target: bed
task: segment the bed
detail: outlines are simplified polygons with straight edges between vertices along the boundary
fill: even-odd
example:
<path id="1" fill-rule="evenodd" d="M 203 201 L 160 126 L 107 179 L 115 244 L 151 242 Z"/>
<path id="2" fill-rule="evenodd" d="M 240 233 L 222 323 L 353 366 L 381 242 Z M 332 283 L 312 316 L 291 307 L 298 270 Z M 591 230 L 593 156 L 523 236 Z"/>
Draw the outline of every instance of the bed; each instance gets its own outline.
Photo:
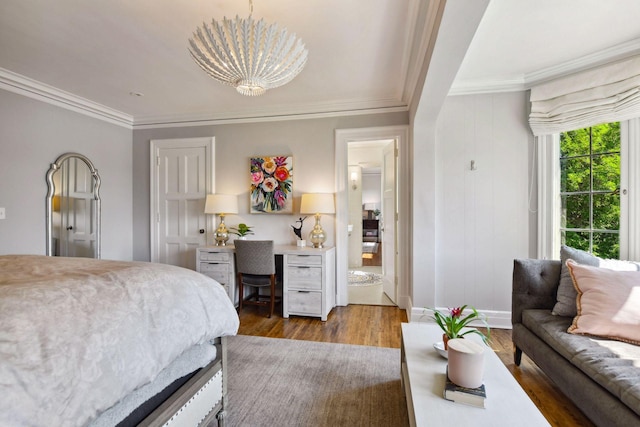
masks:
<path id="1" fill-rule="evenodd" d="M 217 417 L 221 425 L 226 401 L 226 337 L 237 333 L 239 322 L 237 314 L 221 285 L 212 279 L 190 270 L 160 264 L 32 255 L 0 255 L 0 426 L 91 426 L 166 425 L 170 426 L 207 425 Z"/>

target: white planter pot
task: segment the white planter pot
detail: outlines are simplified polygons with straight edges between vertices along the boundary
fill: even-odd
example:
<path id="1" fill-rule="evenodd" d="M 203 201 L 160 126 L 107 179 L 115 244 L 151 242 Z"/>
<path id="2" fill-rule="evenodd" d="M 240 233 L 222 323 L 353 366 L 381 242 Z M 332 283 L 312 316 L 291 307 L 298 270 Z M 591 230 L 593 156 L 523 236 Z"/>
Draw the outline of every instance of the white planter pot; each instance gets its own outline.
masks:
<path id="1" fill-rule="evenodd" d="M 448 374 L 451 381 L 456 384 L 463 387 L 474 388 L 480 387 L 483 382 L 484 348 L 481 344 L 476 343 L 468 339 L 452 339 L 448 341 Z"/>

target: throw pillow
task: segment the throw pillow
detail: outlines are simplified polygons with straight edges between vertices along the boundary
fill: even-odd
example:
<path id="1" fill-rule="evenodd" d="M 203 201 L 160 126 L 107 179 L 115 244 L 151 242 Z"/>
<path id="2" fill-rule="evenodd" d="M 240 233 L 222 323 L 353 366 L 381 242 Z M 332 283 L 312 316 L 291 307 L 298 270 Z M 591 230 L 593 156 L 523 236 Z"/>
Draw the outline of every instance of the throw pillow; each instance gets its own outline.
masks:
<path id="1" fill-rule="evenodd" d="M 566 264 L 570 272 L 578 295 L 577 302 L 577 314 L 568 330 L 572 334 L 590 335 L 622 341 L 640 345 L 640 271 L 617 271 L 603 268 L 581 265 L 569 259 Z"/>
<path id="2" fill-rule="evenodd" d="M 552 313 L 556 315 L 575 317 L 577 313 L 576 308 L 576 299 L 577 295 L 570 273 L 566 264 L 567 260 L 571 259 L 581 264 L 595 266 L 599 266 L 599 259 L 590 253 L 563 245 L 560 252 L 561 268 L 560 280 L 557 292 L 557 301 L 553 308 Z"/>
<path id="3" fill-rule="evenodd" d="M 580 264 L 610 269 L 620 271 L 631 271 L 640 270 L 640 264 L 627 261 L 607 259 L 600 258 L 588 252 L 563 245 L 561 249 L 560 257 L 561 261 L 561 273 L 560 280 L 557 292 L 556 303 L 552 311 L 554 315 L 575 317 L 577 313 L 576 306 L 576 299 L 577 295 L 572 278 L 566 263 L 570 259 Z"/>

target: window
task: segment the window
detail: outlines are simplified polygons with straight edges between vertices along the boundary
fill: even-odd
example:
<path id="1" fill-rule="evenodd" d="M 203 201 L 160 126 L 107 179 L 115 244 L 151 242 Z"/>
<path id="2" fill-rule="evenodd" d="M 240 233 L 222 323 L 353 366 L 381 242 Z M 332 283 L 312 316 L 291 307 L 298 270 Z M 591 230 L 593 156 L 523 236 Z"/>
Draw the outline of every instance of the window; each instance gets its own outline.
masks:
<path id="1" fill-rule="evenodd" d="M 640 261 L 640 118 L 616 122 L 568 132 L 536 136 L 534 148 L 537 154 L 537 185 L 538 197 L 536 210 L 538 218 L 537 255 L 540 259 L 559 259 L 561 243 L 593 252 L 604 258 L 615 258 Z"/>
<path id="2" fill-rule="evenodd" d="M 621 148 L 620 123 L 616 122 L 560 133 L 560 222 L 559 226 L 561 243 L 576 248 L 586 250 L 604 258 L 620 258 L 620 191 L 621 163 L 620 158 Z"/>

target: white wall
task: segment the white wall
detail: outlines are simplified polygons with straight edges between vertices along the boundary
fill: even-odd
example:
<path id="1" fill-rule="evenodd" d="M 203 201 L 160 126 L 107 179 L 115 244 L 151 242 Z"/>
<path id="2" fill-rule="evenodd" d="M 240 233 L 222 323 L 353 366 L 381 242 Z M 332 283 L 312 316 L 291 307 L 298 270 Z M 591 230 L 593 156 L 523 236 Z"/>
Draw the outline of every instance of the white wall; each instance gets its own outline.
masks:
<path id="1" fill-rule="evenodd" d="M 376 205 L 377 209 L 381 210 L 381 173 L 364 173 L 362 176 L 362 186 L 363 190 L 362 199 L 363 204 L 369 203 L 373 203 Z"/>
<path id="2" fill-rule="evenodd" d="M 528 209 L 529 171 L 528 159 L 530 133 L 526 119 L 526 96 L 524 92 L 511 93 L 447 97 L 438 122 L 436 136 L 436 307 L 449 307 L 469 304 L 486 311 L 509 312 L 511 308 L 511 283 L 514 258 L 527 258 L 529 250 L 529 213 Z M 476 170 L 471 170 L 471 161 L 475 161 Z"/>
<path id="3" fill-rule="evenodd" d="M 6 220 L 0 220 L 0 254 L 22 253 L 29 254 L 46 254 L 45 231 L 45 201 L 47 190 L 45 175 L 51 164 L 60 155 L 66 152 L 78 152 L 90 158 L 100 174 L 102 183 L 100 190 L 102 202 L 102 258 L 130 260 L 132 256 L 132 168 L 131 148 L 132 134 L 130 130 L 4 90 L 0 90 L 0 207 L 6 207 Z"/>

